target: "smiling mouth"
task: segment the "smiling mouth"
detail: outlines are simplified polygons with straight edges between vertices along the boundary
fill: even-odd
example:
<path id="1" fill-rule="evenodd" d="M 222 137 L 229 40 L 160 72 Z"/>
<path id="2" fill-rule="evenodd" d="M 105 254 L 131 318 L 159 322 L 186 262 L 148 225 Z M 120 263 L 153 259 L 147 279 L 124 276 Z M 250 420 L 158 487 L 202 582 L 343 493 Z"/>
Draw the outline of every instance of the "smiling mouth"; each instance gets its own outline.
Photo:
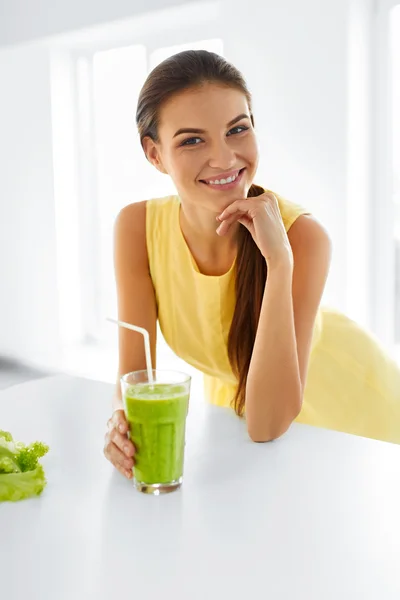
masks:
<path id="1" fill-rule="evenodd" d="M 242 174 L 245 169 L 246 168 L 242 168 L 232 175 L 226 178 L 217 179 L 199 180 L 206 185 L 215 186 L 221 186 L 221 188 L 228 186 L 228 185 L 233 183 L 237 180 L 240 179 Z"/>

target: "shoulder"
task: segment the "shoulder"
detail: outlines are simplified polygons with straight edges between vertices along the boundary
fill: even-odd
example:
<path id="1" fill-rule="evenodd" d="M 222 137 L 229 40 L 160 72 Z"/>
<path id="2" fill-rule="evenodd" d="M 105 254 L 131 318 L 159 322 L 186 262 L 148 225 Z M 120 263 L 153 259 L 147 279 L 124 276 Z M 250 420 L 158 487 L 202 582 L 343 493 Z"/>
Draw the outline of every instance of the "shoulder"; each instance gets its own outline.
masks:
<path id="1" fill-rule="evenodd" d="M 304 255 L 318 251 L 330 255 L 332 250 L 332 245 L 330 237 L 325 227 L 303 206 L 289 200 L 272 190 L 266 190 L 274 195 L 277 201 L 280 213 L 292 248 L 293 254 Z"/>
<path id="2" fill-rule="evenodd" d="M 332 254 L 332 241 L 326 229 L 316 218 L 311 215 L 301 215 L 293 223 L 287 234 L 292 249 L 295 273 L 303 278 L 307 278 L 312 275 L 314 279 L 325 279 L 330 266 Z"/>
<path id="3" fill-rule="evenodd" d="M 292 224 L 287 234 L 293 250 L 297 249 L 300 247 L 305 248 L 309 250 L 325 248 L 331 250 L 332 244 L 330 237 L 325 227 L 311 214 L 301 214 Z"/>
<path id="4" fill-rule="evenodd" d="M 147 235 L 149 243 L 153 238 L 157 239 L 161 231 L 170 231 L 171 220 L 173 220 L 177 207 L 179 207 L 180 201 L 179 197 L 175 195 L 169 195 L 169 196 L 153 198 L 146 201 L 146 219 Z"/>
<path id="5" fill-rule="evenodd" d="M 268 194 L 272 194 L 276 199 L 283 223 L 285 227 L 286 232 L 290 232 L 289 231 L 293 224 L 295 222 L 303 215 L 309 215 L 310 211 L 305 207 L 299 204 L 289 200 L 285 197 L 273 190 L 265 189 Z"/>
<path id="6" fill-rule="evenodd" d="M 153 213 L 157 213 L 166 212 L 175 206 L 179 204 L 180 201 L 178 196 L 174 195 L 171 195 L 163 197 L 152 198 L 146 201 L 146 205 L 148 213 L 152 214 Z"/>
<path id="7" fill-rule="evenodd" d="M 165 196 L 167 197 L 154 198 L 130 204 L 121 209 L 115 220 L 114 229 L 114 242 L 115 254 L 119 261 L 128 261 L 133 265 L 148 267 L 155 249 L 158 245 L 157 241 L 162 232 L 169 231 L 169 223 L 173 215 L 173 207 L 179 205 L 179 198 L 175 196 Z"/>
<path id="8" fill-rule="evenodd" d="M 114 256 L 116 264 L 129 264 L 132 268 L 139 267 L 145 267 L 148 261 L 146 243 L 146 209 L 147 201 L 144 201 L 130 204 L 121 209 L 115 220 L 114 227 Z"/>
<path id="9" fill-rule="evenodd" d="M 138 234 L 145 234 L 146 224 L 146 220 L 150 217 L 179 203 L 179 198 L 176 196 L 165 196 L 167 197 L 154 198 L 132 203 L 122 208 L 118 214 L 115 221 L 115 227 L 124 229 L 128 229 Z"/>
<path id="10" fill-rule="evenodd" d="M 146 206 L 148 201 L 137 202 L 132 203 L 122 208 L 119 212 L 115 220 L 115 228 L 116 232 L 131 231 L 129 232 L 139 234 L 144 231 L 146 216 Z"/>

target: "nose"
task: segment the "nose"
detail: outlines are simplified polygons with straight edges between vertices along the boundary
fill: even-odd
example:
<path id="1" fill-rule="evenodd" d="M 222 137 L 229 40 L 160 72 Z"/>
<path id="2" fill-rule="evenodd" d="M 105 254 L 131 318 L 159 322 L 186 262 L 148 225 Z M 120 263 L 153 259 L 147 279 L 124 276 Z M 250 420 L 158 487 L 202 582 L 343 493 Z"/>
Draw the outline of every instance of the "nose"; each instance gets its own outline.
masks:
<path id="1" fill-rule="evenodd" d="M 232 147 L 231 148 L 225 139 L 217 142 L 214 142 L 211 148 L 209 162 L 209 166 L 212 168 L 218 169 L 222 171 L 226 171 L 232 168 L 236 165 L 236 156 L 234 151 Z"/>

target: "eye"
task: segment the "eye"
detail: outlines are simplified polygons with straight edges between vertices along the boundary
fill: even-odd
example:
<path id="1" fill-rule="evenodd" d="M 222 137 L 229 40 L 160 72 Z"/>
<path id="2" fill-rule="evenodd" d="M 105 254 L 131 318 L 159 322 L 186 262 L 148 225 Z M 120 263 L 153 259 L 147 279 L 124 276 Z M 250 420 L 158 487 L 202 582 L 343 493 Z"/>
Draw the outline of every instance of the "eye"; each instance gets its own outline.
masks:
<path id="1" fill-rule="evenodd" d="M 229 131 L 227 135 L 231 135 L 233 133 L 234 135 L 240 133 L 244 132 L 242 131 L 247 131 L 249 128 L 245 126 L 241 125 L 243 126 L 237 126 L 233 128 Z"/>
<path id="2" fill-rule="evenodd" d="M 185 140 L 180 144 L 181 146 L 190 145 L 198 145 L 197 142 L 197 140 L 202 141 L 201 138 L 197 137 L 193 137 Z"/>

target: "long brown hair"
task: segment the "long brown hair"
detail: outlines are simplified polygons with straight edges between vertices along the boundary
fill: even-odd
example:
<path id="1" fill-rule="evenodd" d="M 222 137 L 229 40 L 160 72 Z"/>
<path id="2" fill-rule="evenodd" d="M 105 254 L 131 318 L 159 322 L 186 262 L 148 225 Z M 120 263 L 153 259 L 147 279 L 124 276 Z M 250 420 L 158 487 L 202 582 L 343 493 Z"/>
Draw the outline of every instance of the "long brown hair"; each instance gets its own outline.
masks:
<path id="1" fill-rule="evenodd" d="M 173 55 L 154 68 L 147 78 L 140 92 L 136 114 L 136 121 L 142 145 L 144 137 L 149 137 L 155 142 L 159 142 L 159 115 L 161 106 L 175 94 L 194 87 L 199 87 L 205 83 L 213 82 L 242 91 L 247 100 L 252 124 L 254 125 L 251 96 L 241 72 L 222 57 L 214 53 L 202 50 L 189 50 Z M 238 244 L 235 277 L 236 303 L 228 339 L 228 354 L 232 369 L 238 380 L 238 384 L 235 396 L 231 401 L 237 415 L 242 416 L 244 411 L 246 382 L 255 339 L 267 274 L 266 262 L 245 226 L 239 225 Z M 247 197 L 253 197 L 264 193 L 264 188 L 252 184 Z"/>

